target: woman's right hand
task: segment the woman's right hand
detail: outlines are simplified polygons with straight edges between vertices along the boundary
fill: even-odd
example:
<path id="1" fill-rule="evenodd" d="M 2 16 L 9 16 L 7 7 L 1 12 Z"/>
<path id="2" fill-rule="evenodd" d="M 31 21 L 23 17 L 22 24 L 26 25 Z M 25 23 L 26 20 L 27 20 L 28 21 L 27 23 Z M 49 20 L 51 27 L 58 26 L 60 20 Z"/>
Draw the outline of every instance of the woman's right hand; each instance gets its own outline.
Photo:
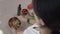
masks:
<path id="1" fill-rule="evenodd" d="M 10 28 L 10 30 L 11 30 L 13 34 L 17 34 L 17 32 L 14 28 Z"/>

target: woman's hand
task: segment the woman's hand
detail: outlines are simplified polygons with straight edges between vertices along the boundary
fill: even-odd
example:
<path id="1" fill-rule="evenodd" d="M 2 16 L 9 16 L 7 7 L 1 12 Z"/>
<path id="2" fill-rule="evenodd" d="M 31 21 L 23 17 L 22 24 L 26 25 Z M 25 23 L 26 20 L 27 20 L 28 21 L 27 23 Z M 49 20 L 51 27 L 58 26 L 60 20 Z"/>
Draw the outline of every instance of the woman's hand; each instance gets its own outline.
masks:
<path id="1" fill-rule="evenodd" d="M 18 17 L 20 21 L 27 22 L 27 19 L 22 16 L 17 16 L 17 19 Z"/>
<path id="2" fill-rule="evenodd" d="M 10 28 L 10 30 L 11 30 L 13 34 L 17 34 L 17 32 L 14 28 Z"/>

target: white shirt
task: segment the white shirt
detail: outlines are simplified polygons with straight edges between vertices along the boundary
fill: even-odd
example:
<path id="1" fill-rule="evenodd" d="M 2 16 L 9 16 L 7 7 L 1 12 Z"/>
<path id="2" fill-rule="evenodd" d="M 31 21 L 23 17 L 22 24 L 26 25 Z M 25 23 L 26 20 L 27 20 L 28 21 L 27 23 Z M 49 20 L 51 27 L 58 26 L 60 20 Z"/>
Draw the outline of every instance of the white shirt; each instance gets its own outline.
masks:
<path id="1" fill-rule="evenodd" d="M 32 27 L 40 27 L 40 25 L 36 23 L 34 24 L 33 25 L 28 27 L 28 28 L 24 30 L 23 34 L 40 34 L 40 31 L 38 31 Z"/>

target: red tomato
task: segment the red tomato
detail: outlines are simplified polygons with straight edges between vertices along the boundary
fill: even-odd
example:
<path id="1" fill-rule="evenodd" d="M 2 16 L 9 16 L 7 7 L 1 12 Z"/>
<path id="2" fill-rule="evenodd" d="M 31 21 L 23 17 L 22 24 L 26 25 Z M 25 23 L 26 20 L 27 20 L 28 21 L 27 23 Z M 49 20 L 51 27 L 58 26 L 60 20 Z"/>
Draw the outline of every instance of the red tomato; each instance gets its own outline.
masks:
<path id="1" fill-rule="evenodd" d="M 28 9 L 32 9 L 32 4 L 29 4 L 28 7 Z"/>
<path id="2" fill-rule="evenodd" d="M 28 10 L 27 9 L 23 9 L 22 12 L 22 14 L 27 15 L 28 14 Z"/>

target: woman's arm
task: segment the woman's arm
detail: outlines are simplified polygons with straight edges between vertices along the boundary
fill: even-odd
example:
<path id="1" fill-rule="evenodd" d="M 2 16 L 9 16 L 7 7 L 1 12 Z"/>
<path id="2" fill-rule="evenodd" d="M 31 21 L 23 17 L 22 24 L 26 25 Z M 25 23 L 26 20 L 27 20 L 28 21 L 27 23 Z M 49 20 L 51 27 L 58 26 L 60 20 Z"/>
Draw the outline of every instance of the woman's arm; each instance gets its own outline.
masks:
<path id="1" fill-rule="evenodd" d="M 11 30 L 13 34 L 17 34 L 17 32 L 14 28 L 10 28 L 10 30 Z"/>

